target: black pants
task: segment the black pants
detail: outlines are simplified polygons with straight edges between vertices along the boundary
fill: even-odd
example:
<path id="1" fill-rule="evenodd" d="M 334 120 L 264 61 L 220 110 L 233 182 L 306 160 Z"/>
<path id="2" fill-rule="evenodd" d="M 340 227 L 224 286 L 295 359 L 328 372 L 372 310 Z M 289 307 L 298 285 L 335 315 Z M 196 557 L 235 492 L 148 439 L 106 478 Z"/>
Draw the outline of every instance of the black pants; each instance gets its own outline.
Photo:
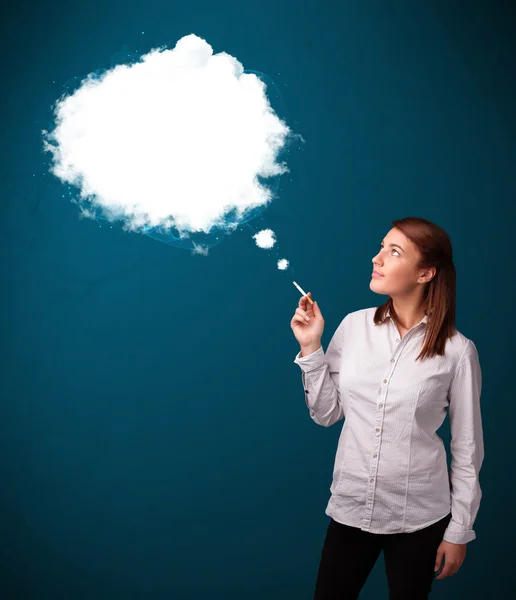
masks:
<path id="1" fill-rule="evenodd" d="M 380 554 L 383 549 L 390 600 L 427 600 L 435 575 L 434 570 L 437 551 L 451 517 L 451 513 L 439 521 L 421 530 L 409 533 L 387 534 L 374 534 L 330 520 L 323 547 L 316 585 L 314 600 L 356 600 Z"/>

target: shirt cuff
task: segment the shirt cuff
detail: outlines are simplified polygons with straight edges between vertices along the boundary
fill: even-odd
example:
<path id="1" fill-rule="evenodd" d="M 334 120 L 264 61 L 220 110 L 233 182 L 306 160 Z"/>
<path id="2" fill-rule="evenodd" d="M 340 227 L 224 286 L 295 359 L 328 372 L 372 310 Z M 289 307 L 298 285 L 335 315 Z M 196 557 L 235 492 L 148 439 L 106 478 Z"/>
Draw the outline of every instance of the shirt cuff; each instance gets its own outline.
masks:
<path id="1" fill-rule="evenodd" d="M 465 544 L 476 539 L 476 535 L 474 529 L 468 529 L 461 525 L 455 522 L 451 519 L 443 536 L 443 540 L 451 543 L 460 544 Z"/>
<path id="2" fill-rule="evenodd" d="M 303 372 L 307 372 L 313 370 L 322 366 L 325 362 L 324 358 L 325 354 L 322 345 L 317 350 L 308 355 L 301 357 L 301 351 L 299 351 L 295 358 L 293 362 L 299 365 Z"/>

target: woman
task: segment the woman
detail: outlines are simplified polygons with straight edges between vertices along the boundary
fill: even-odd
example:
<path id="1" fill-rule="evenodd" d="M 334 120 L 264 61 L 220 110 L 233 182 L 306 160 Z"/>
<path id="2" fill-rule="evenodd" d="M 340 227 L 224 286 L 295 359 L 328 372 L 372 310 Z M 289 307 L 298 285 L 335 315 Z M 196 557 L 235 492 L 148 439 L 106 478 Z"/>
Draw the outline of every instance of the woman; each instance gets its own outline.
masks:
<path id="1" fill-rule="evenodd" d="M 436 572 L 440 580 L 457 572 L 465 558 L 466 544 L 476 538 L 473 526 L 482 496 L 478 476 L 484 456 L 480 403 L 481 373 L 476 345 L 455 328 L 455 273 L 450 239 L 444 230 L 423 218 L 407 218 L 395 221 L 374 258 L 370 290 L 390 297 L 383 305 L 349 313 L 337 327 L 325 354 L 320 343 L 325 323 L 317 302 L 309 304 L 305 295 L 300 301 L 290 325 L 301 348 L 294 362 L 301 367 L 306 403 L 313 421 L 326 428 L 344 418 L 336 455 L 330 499 L 325 512 L 330 518 L 318 572 L 314 600 L 356 599 L 382 550 L 391 600 L 427 600 Z M 448 411 L 451 431 L 451 473 L 448 472 L 444 443 L 437 433 Z"/>

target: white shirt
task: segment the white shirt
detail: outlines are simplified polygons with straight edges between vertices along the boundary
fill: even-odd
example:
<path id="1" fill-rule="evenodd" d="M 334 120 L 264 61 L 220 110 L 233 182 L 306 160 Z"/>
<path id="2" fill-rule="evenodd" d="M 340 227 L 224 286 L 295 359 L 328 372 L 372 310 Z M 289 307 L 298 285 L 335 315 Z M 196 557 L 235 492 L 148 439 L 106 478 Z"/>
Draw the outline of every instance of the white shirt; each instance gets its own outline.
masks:
<path id="1" fill-rule="evenodd" d="M 369 532 L 386 534 L 412 532 L 433 524 L 451 512 L 452 516 L 443 538 L 447 542 L 464 544 L 477 538 L 473 528 L 482 495 L 479 483 L 479 473 L 484 456 L 480 403 L 481 373 L 476 345 L 457 330 L 446 343 L 444 356 L 415 360 L 421 349 L 427 322 L 427 315 L 402 337 L 389 312 L 381 324 L 374 325 L 375 306 L 350 313 L 342 320 L 324 353 L 322 348 L 302 358 L 298 352 L 294 362 L 301 367 L 306 402 L 311 417 L 317 424 L 328 427 L 344 418 L 336 454 L 329 500 L 325 513 L 336 521 Z M 451 434 L 451 473 L 448 472 L 445 446 L 436 431 L 443 423 L 448 409 Z"/>

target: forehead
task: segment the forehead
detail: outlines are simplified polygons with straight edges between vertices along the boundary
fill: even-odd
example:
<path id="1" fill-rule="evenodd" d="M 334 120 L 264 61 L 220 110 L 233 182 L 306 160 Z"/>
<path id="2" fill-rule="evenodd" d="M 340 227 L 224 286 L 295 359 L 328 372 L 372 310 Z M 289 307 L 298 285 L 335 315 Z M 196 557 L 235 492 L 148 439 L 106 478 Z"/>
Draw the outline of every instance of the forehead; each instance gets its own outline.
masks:
<path id="1" fill-rule="evenodd" d="M 385 235 L 384 240 L 385 245 L 394 244 L 398 244 L 407 252 L 413 252 L 415 248 L 412 243 L 398 228 L 393 228 Z"/>
<path id="2" fill-rule="evenodd" d="M 393 227 L 382 240 L 386 248 L 391 244 L 398 244 L 403 250 L 405 256 L 409 256 L 417 254 L 417 249 L 414 245 L 408 238 L 405 234 L 395 227 Z"/>

